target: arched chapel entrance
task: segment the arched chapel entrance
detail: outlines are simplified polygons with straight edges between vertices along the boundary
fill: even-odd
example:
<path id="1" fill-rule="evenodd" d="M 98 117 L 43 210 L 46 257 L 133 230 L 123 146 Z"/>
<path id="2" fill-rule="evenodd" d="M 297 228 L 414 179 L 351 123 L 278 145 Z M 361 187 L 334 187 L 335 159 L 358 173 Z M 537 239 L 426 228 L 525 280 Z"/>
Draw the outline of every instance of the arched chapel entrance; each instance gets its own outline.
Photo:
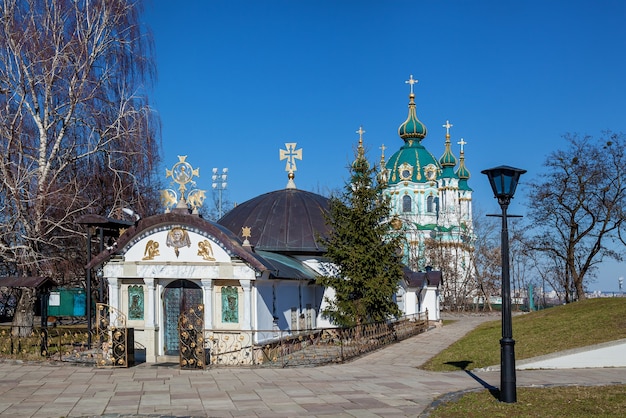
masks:
<path id="1" fill-rule="evenodd" d="M 178 319 L 181 313 L 202 303 L 203 299 L 202 289 L 194 283 L 188 280 L 180 279 L 182 280 L 176 280 L 167 285 L 163 293 L 164 331 L 164 341 L 165 355 L 179 355 Z"/>

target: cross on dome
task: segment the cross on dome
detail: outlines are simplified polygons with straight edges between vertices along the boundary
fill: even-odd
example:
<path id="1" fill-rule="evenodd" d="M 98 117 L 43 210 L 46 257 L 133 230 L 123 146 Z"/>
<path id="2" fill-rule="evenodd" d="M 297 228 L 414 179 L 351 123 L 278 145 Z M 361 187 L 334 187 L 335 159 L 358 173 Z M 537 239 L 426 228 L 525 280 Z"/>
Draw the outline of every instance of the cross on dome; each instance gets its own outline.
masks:
<path id="1" fill-rule="evenodd" d="M 413 79 L 412 73 L 409 80 L 405 81 L 405 83 L 410 85 L 410 93 L 412 94 L 414 93 L 413 89 L 413 85 L 419 82 L 418 81 L 418 80 Z"/>
<path id="2" fill-rule="evenodd" d="M 288 173 L 288 178 L 287 189 L 294 189 L 296 188 L 294 180 L 296 168 L 296 159 L 302 160 L 302 149 L 296 149 L 297 143 L 285 143 L 286 149 L 287 150 L 279 149 L 279 155 L 281 161 L 286 159 L 286 165 L 285 169 Z"/>
<path id="3" fill-rule="evenodd" d="M 467 142 L 466 143 L 462 137 L 461 139 L 459 142 L 456 143 L 459 144 L 461 147 L 461 151 L 463 154 L 464 150 L 464 145 L 468 143 Z"/>
<path id="4" fill-rule="evenodd" d="M 453 123 L 452 125 L 447 119 L 446 124 L 442 125 L 442 127 L 446 128 L 446 135 L 448 136 L 450 133 L 450 128 L 453 127 Z"/>
<path id="5" fill-rule="evenodd" d="M 302 149 L 296 150 L 296 143 L 285 143 L 286 150 L 280 150 L 280 160 L 287 160 L 286 163 L 285 171 L 292 173 L 296 171 L 296 159 L 302 160 Z"/>
<path id="6" fill-rule="evenodd" d="M 359 141 L 362 142 L 362 138 L 363 134 L 367 131 L 363 130 L 362 126 L 360 126 L 358 130 L 355 132 L 359 134 Z"/>
<path id="7" fill-rule="evenodd" d="M 386 148 L 387 150 L 387 147 L 383 144 L 382 143 L 381 147 L 378 148 L 381 149 L 382 153 L 382 158 L 384 158 L 384 153 Z"/>

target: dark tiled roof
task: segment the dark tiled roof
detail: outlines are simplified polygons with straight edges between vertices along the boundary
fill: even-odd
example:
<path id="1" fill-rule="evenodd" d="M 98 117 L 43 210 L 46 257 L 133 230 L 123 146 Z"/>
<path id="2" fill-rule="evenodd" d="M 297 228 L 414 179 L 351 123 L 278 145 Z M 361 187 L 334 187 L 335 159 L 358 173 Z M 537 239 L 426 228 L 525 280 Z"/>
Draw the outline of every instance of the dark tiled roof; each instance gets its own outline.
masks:
<path id="1" fill-rule="evenodd" d="M 45 277 L 2 277 L 0 280 L 0 287 L 27 287 L 31 288 L 52 287 L 57 285 L 52 279 Z"/>
<path id="2" fill-rule="evenodd" d="M 441 271 L 436 271 L 432 270 L 427 272 L 416 272 L 412 270 L 407 267 L 404 267 L 404 277 L 408 287 L 413 288 L 422 288 L 425 284 L 428 286 L 440 286 L 443 280 Z"/>
<path id="3" fill-rule="evenodd" d="M 257 250 L 296 254 L 323 254 L 327 250 L 317 240 L 317 235 L 327 236 L 328 228 L 324 214 L 329 212 L 329 200 L 321 195 L 297 189 L 285 189 L 260 195 L 237 206 L 220 219 L 218 223 L 222 225 L 241 238 L 242 227 L 251 227 L 250 243 Z"/>

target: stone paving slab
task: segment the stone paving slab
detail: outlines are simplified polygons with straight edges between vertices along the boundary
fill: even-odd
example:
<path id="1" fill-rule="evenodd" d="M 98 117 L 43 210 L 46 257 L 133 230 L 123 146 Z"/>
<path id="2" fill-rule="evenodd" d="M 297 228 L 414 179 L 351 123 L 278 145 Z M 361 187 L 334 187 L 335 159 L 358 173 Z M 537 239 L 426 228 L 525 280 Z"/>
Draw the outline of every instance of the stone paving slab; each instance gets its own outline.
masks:
<path id="1" fill-rule="evenodd" d="M 482 322 L 495 318 L 469 316 L 454 323 L 413 337 L 344 364 L 317 367 L 274 369 L 246 368 L 222 368 L 189 371 L 143 364 L 127 369 L 102 369 L 64 364 L 24 363 L 9 361 L 0 362 L 0 417 L 104 417 L 115 418 L 183 416 L 192 417 L 417 417 L 438 397 L 448 393 L 499 385 L 499 371 L 462 371 L 441 373 L 424 371 L 417 367 Z M 517 371 L 517 386 L 626 383 L 626 368 L 605 368 L 600 369 L 547 370 Z"/>

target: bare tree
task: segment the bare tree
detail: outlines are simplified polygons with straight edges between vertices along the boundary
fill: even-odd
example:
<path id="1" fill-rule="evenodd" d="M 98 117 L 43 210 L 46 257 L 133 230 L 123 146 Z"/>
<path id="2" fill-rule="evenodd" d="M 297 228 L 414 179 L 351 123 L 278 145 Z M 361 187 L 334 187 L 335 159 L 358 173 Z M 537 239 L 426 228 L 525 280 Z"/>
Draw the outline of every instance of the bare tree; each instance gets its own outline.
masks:
<path id="1" fill-rule="evenodd" d="M 501 275 L 500 230 L 492 218 L 488 218 L 484 215 L 479 213 L 475 210 L 473 223 L 475 239 L 474 266 L 476 273 L 476 292 L 479 299 L 484 299 L 484 309 L 492 310 L 491 301 L 491 296 L 500 294 L 501 286 Z"/>
<path id="2" fill-rule="evenodd" d="M 546 169 L 531 186 L 532 203 L 528 217 L 535 235 L 529 245 L 531 251 L 538 251 L 547 260 L 543 265 L 562 267 L 557 284 L 561 283 L 566 302 L 571 302 L 570 289 L 575 293 L 575 298 L 579 300 L 585 299 L 585 285 L 593 276 L 593 269 L 606 258 L 621 261 L 622 257 L 618 248 L 624 245 L 624 229 L 626 197 L 626 138 L 624 134 L 605 132 L 598 138 L 569 134 L 565 136 L 568 148 L 550 153 L 544 165 Z"/>
<path id="3" fill-rule="evenodd" d="M 139 1 L 130 0 L 0 0 L 0 204 L 2 211 L 2 228 L 0 232 L 0 256 L 7 271 L 17 275 L 44 275 L 59 279 L 77 277 L 83 274 L 84 231 L 80 231 L 75 222 L 78 216 L 87 212 L 109 215 L 114 208 L 129 205 L 144 213 L 149 212 L 157 199 L 151 195 L 159 156 L 158 121 L 147 103 L 147 88 L 154 75 L 150 41 L 138 23 L 141 9 Z M 32 326 L 32 309 L 17 309 L 30 317 L 16 317 L 15 321 Z"/>

